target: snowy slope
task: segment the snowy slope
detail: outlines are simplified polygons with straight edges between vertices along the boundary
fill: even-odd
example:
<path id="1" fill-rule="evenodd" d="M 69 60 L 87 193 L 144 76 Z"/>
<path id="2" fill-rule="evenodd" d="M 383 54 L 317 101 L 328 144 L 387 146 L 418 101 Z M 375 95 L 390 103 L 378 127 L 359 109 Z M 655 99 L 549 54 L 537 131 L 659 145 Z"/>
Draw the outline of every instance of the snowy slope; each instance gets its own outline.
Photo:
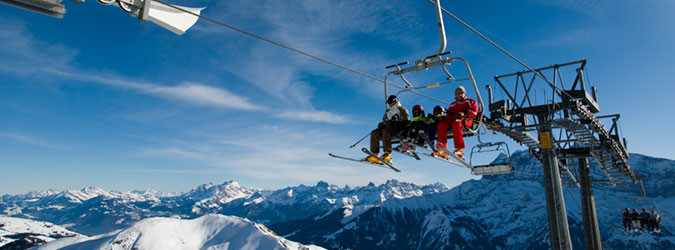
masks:
<path id="1" fill-rule="evenodd" d="M 273 223 L 301 219 L 326 213 L 347 207 L 346 216 L 354 217 L 363 212 L 386 201 L 418 197 L 450 190 L 447 186 L 439 183 L 423 186 L 391 180 L 381 186 L 372 184 L 362 187 L 353 188 L 347 187 L 342 188 L 320 181 L 314 186 L 303 185 L 276 190 L 265 190 L 243 187 L 235 181 L 229 181 L 219 185 L 205 184 L 180 195 L 163 195 L 156 192 L 92 192 L 93 188 L 74 191 L 57 192 L 53 190 L 39 193 L 35 192 L 24 195 L 11 196 L 7 195 L 0 197 L 0 213 L 16 217 L 33 218 L 52 222 L 89 235 L 96 235 L 131 226 L 135 222 L 145 218 L 179 216 L 183 218 L 193 218 L 206 214 L 225 214 L 248 218 L 260 223 Z M 71 197 L 72 193 L 79 194 L 77 199 L 63 199 L 63 197 Z"/>
<path id="2" fill-rule="evenodd" d="M 362 187 L 339 187 L 322 181 L 313 186 L 302 185 L 275 190 L 265 190 L 243 187 L 235 181 L 229 181 L 220 185 L 206 184 L 180 195 L 165 195 L 154 192 L 130 192 L 124 193 L 103 191 L 92 188 L 79 190 L 92 195 L 51 191 L 15 196 L 0 196 L 0 212 L 18 217 L 35 218 L 56 223 L 89 235 L 94 235 L 131 227 L 134 223 L 146 218 L 175 216 L 187 219 L 196 218 L 205 214 L 219 214 L 239 216 L 267 225 L 280 235 L 290 240 L 333 248 L 350 247 L 365 249 L 437 249 L 450 248 L 499 249 L 547 249 L 549 243 L 544 189 L 541 163 L 526 152 L 516 152 L 512 158 L 516 171 L 508 175 L 486 176 L 479 180 L 471 180 L 451 189 L 439 183 L 423 186 L 391 180 L 381 185 L 370 184 Z M 658 249 L 675 245 L 672 230 L 675 225 L 675 161 L 632 154 L 629 162 L 635 172 L 647 176 L 645 183 L 649 204 L 630 202 L 641 195 L 640 186 L 634 184 L 618 188 L 602 183 L 594 183 L 596 203 L 602 240 L 611 248 L 638 249 L 642 246 Z M 623 232 L 619 215 L 624 208 L 648 208 L 657 205 L 661 212 L 663 233 L 657 235 L 629 234 Z M 579 188 L 565 188 L 564 193 L 574 248 L 583 248 L 583 230 Z M 607 178 L 593 166 L 592 178 L 598 180 Z M 60 197 L 70 197 L 61 200 L 60 207 L 55 202 Z"/>
<path id="3" fill-rule="evenodd" d="M 81 236 L 80 234 L 68 230 L 63 227 L 52 224 L 52 223 L 36 221 L 25 219 L 2 216 L 0 216 L 0 248 L 6 247 L 7 248 L 16 247 L 25 248 L 40 243 L 52 241 L 59 238 Z"/>
<path id="4" fill-rule="evenodd" d="M 246 198 L 252 196 L 257 190 L 244 187 L 235 181 L 228 181 L 221 185 L 205 184 L 200 186 L 181 196 L 182 198 L 196 201 L 192 208 L 192 212 L 196 214 L 201 214 L 211 212 L 216 212 L 220 209 L 222 204 L 225 204 L 237 199 Z"/>
<path id="5" fill-rule="evenodd" d="M 196 219 L 188 220 L 169 218 L 147 218 L 126 229 L 98 236 L 72 238 L 59 240 L 37 247 L 37 249 L 65 249 L 101 250 L 116 249 L 160 250 L 169 249 L 176 250 L 211 249 L 324 249 L 316 246 L 307 246 L 290 241 L 277 236 L 263 225 L 254 223 L 246 219 L 231 216 L 215 215 L 205 215 Z"/>
<path id="6" fill-rule="evenodd" d="M 401 199 L 392 199 L 375 206 L 355 217 L 344 217 L 344 211 L 339 210 L 321 217 L 271 224 L 270 228 L 289 239 L 301 242 L 310 242 L 327 247 L 354 246 L 371 249 L 549 249 L 549 243 L 545 195 L 542 177 L 542 164 L 526 152 L 517 152 L 512 159 L 516 169 L 514 174 L 489 177 L 465 182 L 449 191 Z M 643 203 L 632 203 L 627 201 L 640 197 L 639 185 L 630 185 L 624 188 L 616 188 L 608 184 L 596 183 L 594 189 L 602 242 L 613 249 L 675 249 L 675 237 L 671 231 L 675 226 L 672 211 L 675 211 L 675 199 L 668 185 L 674 181 L 675 161 L 636 155 L 632 155 L 631 165 L 636 172 L 649 176 L 657 176 L 645 180 L 649 200 L 657 204 L 663 219 L 662 234 L 625 233 L 621 224 L 620 211 L 626 207 L 636 208 L 651 207 Z M 564 193 L 572 241 L 574 248 L 583 248 L 583 228 L 580 199 L 580 190 L 576 188 L 565 188 Z M 603 179 L 602 174 L 597 170 L 592 179 Z"/>

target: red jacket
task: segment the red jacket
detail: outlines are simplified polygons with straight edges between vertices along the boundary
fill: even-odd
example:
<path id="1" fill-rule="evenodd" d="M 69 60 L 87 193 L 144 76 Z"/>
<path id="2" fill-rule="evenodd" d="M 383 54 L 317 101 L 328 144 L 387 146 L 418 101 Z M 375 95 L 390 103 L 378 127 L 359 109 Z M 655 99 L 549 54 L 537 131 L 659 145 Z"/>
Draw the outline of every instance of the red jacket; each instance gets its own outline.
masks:
<path id="1" fill-rule="evenodd" d="M 456 99 L 456 101 L 452 102 L 449 107 L 447 111 L 447 119 L 455 119 L 455 115 L 460 112 L 464 113 L 468 117 L 476 117 L 478 113 L 478 108 L 477 104 L 473 99 L 466 97 L 464 99 L 460 101 Z"/>

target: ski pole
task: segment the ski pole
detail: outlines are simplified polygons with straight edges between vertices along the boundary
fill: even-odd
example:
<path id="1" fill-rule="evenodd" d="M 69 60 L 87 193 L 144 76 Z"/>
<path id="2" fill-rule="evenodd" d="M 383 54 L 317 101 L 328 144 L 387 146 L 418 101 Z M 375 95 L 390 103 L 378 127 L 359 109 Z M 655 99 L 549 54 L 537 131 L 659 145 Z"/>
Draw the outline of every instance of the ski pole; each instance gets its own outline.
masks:
<path id="1" fill-rule="evenodd" d="M 359 140 L 354 144 L 349 147 L 349 148 L 353 148 L 354 147 L 362 141 L 371 134 L 369 133 L 371 132 L 367 133 L 364 137 Z"/>

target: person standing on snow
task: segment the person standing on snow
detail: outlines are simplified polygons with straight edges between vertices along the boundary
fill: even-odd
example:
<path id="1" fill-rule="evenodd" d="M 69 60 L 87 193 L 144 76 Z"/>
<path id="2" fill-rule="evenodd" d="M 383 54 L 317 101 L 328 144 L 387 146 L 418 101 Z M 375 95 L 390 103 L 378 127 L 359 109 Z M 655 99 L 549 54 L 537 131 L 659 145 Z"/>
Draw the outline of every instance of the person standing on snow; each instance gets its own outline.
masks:
<path id="1" fill-rule="evenodd" d="M 472 122 L 466 118 L 476 117 L 478 113 L 478 105 L 473 99 L 466 97 L 466 89 L 462 86 L 460 86 L 455 89 L 455 97 L 456 101 L 452 102 L 447 110 L 447 114 L 444 120 L 440 121 L 437 126 L 437 131 L 438 137 L 436 146 L 437 150 L 436 154 L 447 159 L 448 155 L 440 149 L 443 148 L 447 148 L 447 131 L 448 127 L 452 126 L 453 137 L 455 149 L 454 154 L 464 159 L 464 155 L 463 151 L 465 147 L 463 136 L 463 126 L 472 127 Z"/>
<path id="2" fill-rule="evenodd" d="M 640 216 L 637 209 L 633 209 L 633 212 L 631 214 L 632 228 L 635 230 L 639 230 L 639 218 Z"/>
<path id="3" fill-rule="evenodd" d="M 649 231 L 648 224 L 650 218 L 650 214 L 643 208 L 641 214 L 640 212 L 640 217 L 641 231 Z"/>
<path id="4" fill-rule="evenodd" d="M 632 230 L 631 223 L 631 213 L 629 208 L 626 208 L 624 212 L 622 214 L 622 220 L 625 231 L 629 231 Z"/>
<path id="5" fill-rule="evenodd" d="M 399 99 L 394 95 L 392 95 L 387 98 L 387 105 L 388 107 L 383 117 L 383 121 L 379 123 L 377 128 L 372 131 L 370 137 L 370 151 L 379 157 L 380 145 L 380 141 L 381 139 L 384 153 L 382 159 L 388 162 L 391 162 L 392 143 L 391 144 L 392 134 L 408 125 L 409 115 L 408 110 L 400 104 Z M 372 156 L 368 156 L 363 160 L 375 163 L 381 163 L 378 159 Z"/>
<path id="6" fill-rule="evenodd" d="M 655 231 L 656 225 L 656 218 L 657 214 L 656 214 L 655 210 L 652 210 L 651 214 L 650 212 L 650 217 L 648 223 L 648 225 L 650 233 L 653 233 Z"/>
<path id="7" fill-rule="evenodd" d="M 659 214 L 654 210 L 653 209 L 650 218 L 650 220 L 653 220 L 653 227 L 652 227 L 654 232 L 660 232 L 660 226 L 661 218 Z"/>

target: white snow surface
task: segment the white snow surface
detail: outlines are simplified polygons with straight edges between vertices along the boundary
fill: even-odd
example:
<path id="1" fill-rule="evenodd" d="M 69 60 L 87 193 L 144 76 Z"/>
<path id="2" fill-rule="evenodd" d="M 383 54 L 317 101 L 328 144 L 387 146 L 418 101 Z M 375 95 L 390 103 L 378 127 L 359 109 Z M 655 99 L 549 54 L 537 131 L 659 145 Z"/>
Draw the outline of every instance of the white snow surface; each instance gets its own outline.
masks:
<path id="1" fill-rule="evenodd" d="M 322 238 L 337 241 L 327 243 L 326 246 L 337 246 L 342 237 L 351 237 L 356 230 L 366 230 L 360 215 L 374 208 L 380 208 L 392 213 L 392 218 L 387 217 L 385 223 L 413 217 L 424 222 L 420 229 L 420 249 L 432 243 L 446 241 L 450 245 L 459 238 L 467 240 L 494 240 L 507 249 L 515 249 L 548 245 L 548 229 L 541 163 L 525 151 L 514 153 L 512 158 L 516 171 L 510 175 L 485 176 L 479 180 L 469 180 L 452 189 L 440 183 L 423 186 L 392 180 L 378 186 L 371 183 L 367 186 L 351 188 L 347 185 L 343 188 L 321 181 L 315 186 L 303 185 L 276 190 L 265 190 L 242 187 L 235 181 L 228 181 L 221 185 L 205 184 L 179 196 L 175 199 L 160 199 L 151 205 L 175 211 L 174 202 L 185 202 L 185 208 L 192 208 L 193 213 L 177 214 L 186 218 L 193 218 L 202 214 L 223 213 L 246 207 L 247 211 L 272 211 L 279 208 L 281 217 L 291 213 L 283 209 L 294 211 L 305 209 L 302 213 L 317 221 L 325 218 L 332 224 L 330 215 L 339 211 L 341 227 L 325 234 Z M 601 183 L 594 184 L 595 200 L 603 242 L 628 246 L 640 242 L 657 246 L 664 242 L 672 246 L 675 239 L 670 233 L 654 236 L 635 234 L 625 240 L 620 214 L 625 207 L 638 208 L 657 206 L 662 217 L 662 228 L 675 228 L 675 181 L 675 161 L 631 154 L 630 164 L 637 173 L 652 177 L 645 180 L 645 187 L 650 205 L 629 201 L 642 196 L 639 184 L 632 184 L 624 189 Z M 59 212 L 62 206 L 71 209 L 80 205 L 63 203 L 41 198 L 47 196 L 51 197 L 64 194 L 52 190 L 44 192 L 35 192 L 18 196 L 0 196 L 0 204 L 6 204 L 3 210 L 8 214 L 32 216 L 38 211 L 44 213 Z M 582 219 L 579 189 L 565 187 L 564 194 L 571 229 L 580 228 Z M 142 207 L 131 206 L 123 213 L 133 215 L 113 217 L 127 228 L 131 222 L 148 217 L 171 216 Z M 94 207 L 86 211 L 101 209 L 104 213 L 119 214 L 116 209 L 126 209 L 125 204 L 110 207 L 108 202 L 98 207 Z M 266 224 L 270 219 L 254 213 L 243 215 Z M 605 175 L 596 167 L 592 167 L 592 179 L 606 179 Z M 105 195 L 105 191 L 91 188 L 80 190 L 87 193 Z M 286 236 L 315 233 L 306 231 L 285 232 Z M 146 197 L 161 197 L 150 191 L 145 193 L 132 193 Z M 112 240 L 121 233 L 116 231 L 113 235 L 96 237 Z M 109 190 L 108 195 L 115 196 L 120 194 Z M 59 241 L 75 243 L 73 239 Z M 388 237 L 384 233 L 375 238 Z M 577 242 L 584 239 L 572 239 Z"/>
<path id="2" fill-rule="evenodd" d="M 193 208 L 194 213 L 201 213 L 202 208 L 218 208 L 221 204 L 225 204 L 237 199 L 252 197 L 258 190 L 241 186 L 237 181 L 228 181 L 221 185 L 207 184 L 201 185 L 198 187 L 183 195 L 183 197 L 189 197 L 198 201 Z M 262 202 L 262 200 L 254 201 L 252 203 L 256 204 Z"/>
<path id="3" fill-rule="evenodd" d="M 53 189 L 47 191 L 37 192 L 30 192 L 23 195 L 9 196 L 11 195 L 0 196 L 0 201 L 8 202 L 15 201 L 20 201 L 25 206 L 38 206 L 45 208 L 62 209 L 64 205 L 68 206 L 74 204 L 81 204 L 86 201 L 98 197 L 103 197 L 107 199 L 118 199 L 124 201 L 136 201 L 134 202 L 148 201 L 159 202 L 159 198 L 166 197 L 176 196 L 175 194 L 158 192 L 153 190 L 141 191 L 130 191 L 124 192 L 108 191 L 95 187 L 89 187 L 79 190 L 67 190 L 60 192 Z M 11 208 L 4 211 L 7 215 L 18 215 L 23 213 L 20 208 L 15 209 Z"/>
<path id="4" fill-rule="evenodd" d="M 47 222 L 35 221 L 27 219 L 10 217 L 0 215 L 0 248 L 16 240 L 9 237 L 7 237 L 12 235 L 29 233 L 40 239 L 47 241 L 51 241 L 56 238 L 65 237 L 81 236 L 80 234 L 70 231 L 63 227 Z"/>
<path id="5" fill-rule="evenodd" d="M 323 248 L 312 245 L 308 246 L 287 240 L 278 236 L 264 226 L 239 217 L 210 214 L 191 220 L 187 220 L 172 218 L 162 218 L 158 217 L 145 219 L 126 229 L 116 231 L 106 234 L 90 237 L 68 238 L 54 241 L 44 245 L 36 247 L 36 249 L 58 249 L 107 250 L 114 249 L 163 250 L 167 249 L 178 250 L 206 249 L 210 250 L 231 249 L 304 249 L 310 250 Z"/>
<path id="6" fill-rule="evenodd" d="M 265 190 L 261 192 L 267 201 L 278 204 L 293 204 L 301 202 L 304 203 L 308 202 L 311 203 L 325 201 L 332 205 L 336 205 L 381 204 L 388 200 L 397 200 L 423 196 L 429 194 L 445 192 L 450 189 L 445 185 L 440 183 L 436 183 L 424 186 L 418 186 L 414 184 L 402 182 L 395 180 L 389 180 L 385 183 L 376 187 L 372 182 L 368 186 L 352 189 L 348 187 L 343 188 L 320 181 L 315 187 L 301 185 L 297 187 L 291 187 L 279 190 Z"/>

